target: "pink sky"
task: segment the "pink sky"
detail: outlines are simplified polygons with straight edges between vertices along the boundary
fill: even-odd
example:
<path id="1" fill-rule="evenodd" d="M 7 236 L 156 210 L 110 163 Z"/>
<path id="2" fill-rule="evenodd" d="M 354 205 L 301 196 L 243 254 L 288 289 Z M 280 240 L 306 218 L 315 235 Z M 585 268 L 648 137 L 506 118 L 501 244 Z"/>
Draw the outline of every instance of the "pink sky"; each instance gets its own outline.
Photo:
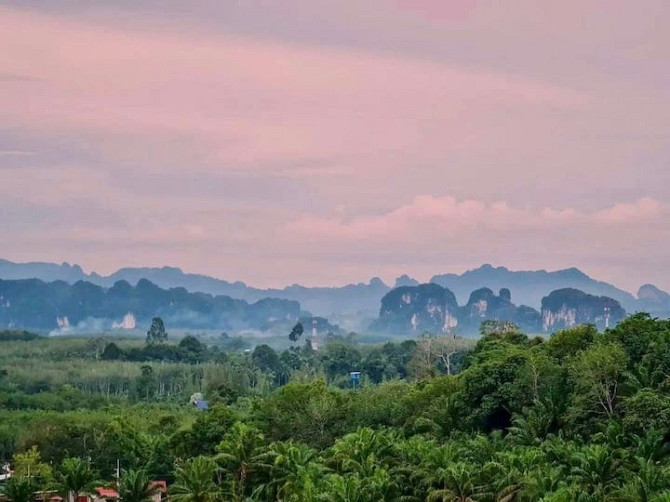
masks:
<path id="1" fill-rule="evenodd" d="M 0 257 L 15 260 L 70 261 L 105 274 L 123 266 L 172 266 L 260 286 L 339 284 L 407 273 L 424 280 L 437 273 L 462 271 L 487 262 L 519 269 L 579 267 L 596 277 L 632 290 L 648 281 L 670 290 L 670 166 L 670 6 L 663 0 L 533 2 L 398 0 L 175 1 L 0 0 L 0 232 Z"/>

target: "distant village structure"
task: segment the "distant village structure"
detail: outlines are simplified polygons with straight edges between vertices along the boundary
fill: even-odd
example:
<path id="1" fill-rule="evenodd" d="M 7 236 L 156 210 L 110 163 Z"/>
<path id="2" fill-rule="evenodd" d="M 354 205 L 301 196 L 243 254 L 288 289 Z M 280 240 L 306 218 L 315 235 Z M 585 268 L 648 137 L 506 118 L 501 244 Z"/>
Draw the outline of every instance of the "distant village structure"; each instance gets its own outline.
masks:
<path id="1" fill-rule="evenodd" d="M 55 491 L 40 491 L 33 493 L 31 499 L 35 502 L 119 502 L 122 500 L 119 495 L 118 491 L 114 488 L 100 486 L 93 489 L 89 492 L 80 494 L 76 499 L 71 495 L 65 498 L 65 499 Z M 150 483 L 151 497 L 148 502 L 160 502 L 167 499 L 167 483 L 163 480 L 155 480 Z M 0 481 L 5 481 L 12 477 L 12 472 L 8 471 L 0 475 Z M 0 491 L 0 501 L 7 502 L 12 501 Z"/>

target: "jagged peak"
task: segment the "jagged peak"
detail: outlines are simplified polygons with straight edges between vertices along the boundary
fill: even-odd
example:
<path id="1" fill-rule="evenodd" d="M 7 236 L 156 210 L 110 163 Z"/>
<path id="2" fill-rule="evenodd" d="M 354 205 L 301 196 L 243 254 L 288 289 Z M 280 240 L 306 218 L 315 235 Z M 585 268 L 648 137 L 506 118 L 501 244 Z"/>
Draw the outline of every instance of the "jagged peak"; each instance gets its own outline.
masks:
<path id="1" fill-rule="evenodd" d="M 403 274 L 395 279 L 394 287 L 407 286 L 415 286 L 421 284 L 417 280 L 413 278 L 406 274 Z"/>
<path id="2" fill-rule="evenodd" d="M 590 279 L 588 275 L 579 269 L 575 267 L 571 267 L 569 268 L 556 271 L 556 273 L 567 277 L 573 278 L 577 278 Z"/>
<path id="3" fill-rule="evenodd" d="M 638 299 L 643 300 L 657 300 L 661 299 L 663 301 L 670 298 L 670 294 L 654 285 L 649 283 L 648 283 L 641 286 L 638 291 L 637 294 Z"/>

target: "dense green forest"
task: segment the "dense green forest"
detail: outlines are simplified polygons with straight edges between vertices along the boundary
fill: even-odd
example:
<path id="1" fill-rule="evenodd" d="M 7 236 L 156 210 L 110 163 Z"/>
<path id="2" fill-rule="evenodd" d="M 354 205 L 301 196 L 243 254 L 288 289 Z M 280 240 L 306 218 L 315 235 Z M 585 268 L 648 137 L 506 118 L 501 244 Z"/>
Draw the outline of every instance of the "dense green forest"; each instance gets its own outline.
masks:
<path id="1" fill-rule="evenodd" d="M 528 338 L 513 325 L 487 321 L 478 340 L 426 336 L 398 343 L 363 345 L 353 336 L 331 336 L 316 353 L 307 342 L 278 353 L 265 344 L 246 351 L 234 337 L 206 344 L 195 336 L 166 341 L 160 333 L 143 341 L 106 338 L 44 338 L 17 332 L 0 333 L 0 460 L 11 462 L 15 476 L 3 486 L 10 501 L 23 502 L 31 490 L 52 488 L 71 493 L 85 492 L 96 479 L 112 483 L 118 459 L 122 469 L 119 491 L 124 499 L 140 501 L 150 479 L 166 480 L 176 502 L 205 502 L 217 500 L 308 501 L 589 501 L 593 500 L 670 501 L 670 322 L 636 313 L 605 333 L 589 325 L 560 331 L 547 338 Z M 361 383 L 353 387 L 349 371 L 362 371 Z M 208 410 L 195 409 L 194 400 L 207 399 Z"/>

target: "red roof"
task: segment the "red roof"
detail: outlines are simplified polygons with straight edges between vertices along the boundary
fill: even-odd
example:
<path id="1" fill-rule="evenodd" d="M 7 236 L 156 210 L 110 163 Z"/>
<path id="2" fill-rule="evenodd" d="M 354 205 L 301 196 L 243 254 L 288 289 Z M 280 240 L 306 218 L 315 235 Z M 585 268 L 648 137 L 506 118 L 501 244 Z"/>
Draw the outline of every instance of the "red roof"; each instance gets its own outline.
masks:
<path id="1" fill-rule="evenodd" d="M 119 498 L 119 495 L 117 491 L 113 489 L 99 487 L 95 489 L 101 497 L 108 498 Z"/>
<path id="2" fill-rule="evenodd" d="M 153 489 L 157 489 L 160 491 L 167 491 L 167 488 L 166 481 L 162 480 L 155 480 L 157 481 L 152 481 L 149 486 Z"/>

